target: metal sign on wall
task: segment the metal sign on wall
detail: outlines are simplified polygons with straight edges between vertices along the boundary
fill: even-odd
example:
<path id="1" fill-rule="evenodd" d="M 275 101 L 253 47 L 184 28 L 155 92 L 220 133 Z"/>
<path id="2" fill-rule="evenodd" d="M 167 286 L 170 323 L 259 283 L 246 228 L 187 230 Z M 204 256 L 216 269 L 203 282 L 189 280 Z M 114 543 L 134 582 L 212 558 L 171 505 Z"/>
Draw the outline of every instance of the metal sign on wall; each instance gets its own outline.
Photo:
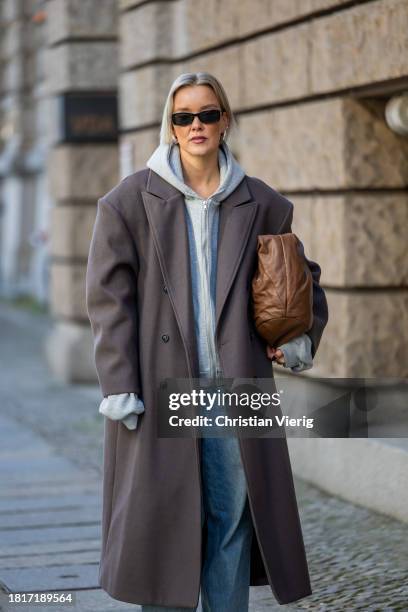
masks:
<path id="1" fill-rule="evenodd" d="M 64 143 L 90 143 L 115 142 L 118 138 L 118 123 L 117 96 L 116 92 L 107 93 L 95 92 L 81 92 L 75 93 L 71 92 L 59 95 L 59 141 Z"/>

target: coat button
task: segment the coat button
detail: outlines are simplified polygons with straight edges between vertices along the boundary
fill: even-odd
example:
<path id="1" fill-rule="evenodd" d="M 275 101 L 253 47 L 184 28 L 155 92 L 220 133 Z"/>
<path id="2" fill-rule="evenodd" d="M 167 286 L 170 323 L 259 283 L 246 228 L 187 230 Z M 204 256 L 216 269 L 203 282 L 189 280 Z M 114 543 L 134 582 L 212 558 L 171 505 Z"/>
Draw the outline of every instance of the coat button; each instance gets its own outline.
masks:
<path id="1" fill-rule="evenodd" d="M 168 342 L 170 338 L 169 335 L 165 334 L 164 333 L 161 337 L 163 342 L 167 343 Z"/>
<path id="2" fill-rule="evenodd" d="M 168 293 L 168 290 L 166 285 L 163 285 L 163 291 L 164 293 Z"/>

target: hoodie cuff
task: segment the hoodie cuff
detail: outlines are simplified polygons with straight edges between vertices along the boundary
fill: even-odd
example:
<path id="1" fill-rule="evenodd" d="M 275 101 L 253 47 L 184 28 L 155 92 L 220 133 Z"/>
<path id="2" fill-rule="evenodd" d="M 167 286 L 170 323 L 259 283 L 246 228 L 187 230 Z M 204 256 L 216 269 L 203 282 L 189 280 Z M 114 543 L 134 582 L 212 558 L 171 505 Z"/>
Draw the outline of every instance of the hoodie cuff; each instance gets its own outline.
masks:
<path id="1" fill-rule="evenodd" d="M 137 428 L 138 418 L 138 414 L 132 413 L 127 416 L 121 420 L 124 425 L 130 430 L 134 430 Z"/>
<path id="2" fill-rule="evenodd" d="M 312 342 L 310 338 L 307 334 L 302 334 L 302 335 L 289 341 L 278 347 L 283 352 L 285 360 L 284 367 L 290 368 L 294 371 L 298 372 L 312 368 L 313 364 L 312 351 Z"/>
<path id="3" fill-rule="evenodd" d="M 124 393 L 122 394 L 110 395 L 103 399 L 99 407 L 99 413 L 113 420 L 121 420 L 128 429 L 136 429 L 138 419 L 138 415 L 144 412 L 144 405 L 142 400 L 134 393 Z"/>

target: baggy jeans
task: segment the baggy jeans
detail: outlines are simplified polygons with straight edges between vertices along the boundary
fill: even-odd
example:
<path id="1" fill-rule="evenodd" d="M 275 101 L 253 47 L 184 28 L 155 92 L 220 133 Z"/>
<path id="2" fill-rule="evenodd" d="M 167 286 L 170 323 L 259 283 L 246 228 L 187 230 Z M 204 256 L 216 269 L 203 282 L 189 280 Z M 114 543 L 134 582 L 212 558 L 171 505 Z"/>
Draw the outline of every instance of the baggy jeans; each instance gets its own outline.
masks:
<path id="1" fill-rule="evenodd" d="M 204 554 L 201 573 L 201 600 L 202 612 L 248 612 L 249 600 L 250 568 L 251 546 L 253 534 L 253 529 L 247 493 L 246 482 L 241 459 L 238 439 L 234 437 L 203 437 L 201 449 L 201 471 L 203 496 L 202 503 L 202 525 L 206 524 L 206 537 L 204 543 Z M 142 612 L 195 612 L 195 608 L 142 605 Z M 221 406 L 215 405 L 211 417 L 224 412 Z"/>

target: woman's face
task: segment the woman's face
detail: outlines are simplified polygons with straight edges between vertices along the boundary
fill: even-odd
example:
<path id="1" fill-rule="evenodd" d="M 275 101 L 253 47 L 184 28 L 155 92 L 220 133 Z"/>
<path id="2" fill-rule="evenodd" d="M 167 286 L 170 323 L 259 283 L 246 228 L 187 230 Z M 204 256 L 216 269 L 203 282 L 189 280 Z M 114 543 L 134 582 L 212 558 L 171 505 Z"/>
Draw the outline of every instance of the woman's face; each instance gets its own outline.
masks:
<path id="1" fill-rule="evenodd" d="M 202 123 L 198 116 L 194 117 L 193 123 L 185 126 L 180 126 L 172 124 L 173 133 L 179 143 L 180 149 L 191 155 L 201 156 L 205 156 L 217 150 L 219 146 L 221 135 L 226 129 L 228 125 L 227 113 L 224 111 L 221 115 L 220 119 L 217 123 L 208 124 Z M 203 110 L 216 109 L 222 110 L 213 89 L 207 85 L 189 85 L 184 86 L 177 90 L 174 96 L 173 109 L 173 113 L 182 111 L 196 113 Z M 199 137 L 204 139 L 196 142 L 193 139 Z"/>

